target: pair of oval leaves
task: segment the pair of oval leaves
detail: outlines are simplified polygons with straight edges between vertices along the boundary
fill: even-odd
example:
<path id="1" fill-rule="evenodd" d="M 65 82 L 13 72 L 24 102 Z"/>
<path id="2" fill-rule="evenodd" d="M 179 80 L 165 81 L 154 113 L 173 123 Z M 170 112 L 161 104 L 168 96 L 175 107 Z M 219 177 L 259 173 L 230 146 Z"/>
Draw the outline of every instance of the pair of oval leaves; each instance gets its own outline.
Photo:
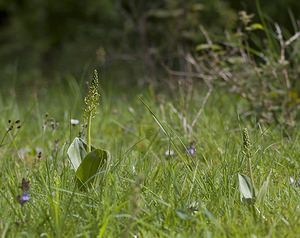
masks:
<path id="1" fill-rule="evenodd" d="M 94 181 L 95 177 L 100 173 L 104 174 L 107 169 L 108 164 L 109 166 L 110 155 L 108 151 L 92 147 L 92 151 L 89 153 L 87 153 L 87 144 L 80 138 L 76 137 L 71 144 L 68 149 L 67 153 L 71 163 L 75 171 L 75 174 L 77 179 L 81 185 L 87 185 Z"/>

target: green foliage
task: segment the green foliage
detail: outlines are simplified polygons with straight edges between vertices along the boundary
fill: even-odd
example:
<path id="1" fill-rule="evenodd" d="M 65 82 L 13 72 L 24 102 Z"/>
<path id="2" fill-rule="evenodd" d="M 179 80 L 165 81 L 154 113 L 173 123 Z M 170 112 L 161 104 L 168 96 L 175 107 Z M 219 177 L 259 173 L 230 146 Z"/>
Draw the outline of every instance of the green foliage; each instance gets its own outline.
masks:
<path id="1" fill-rule="evenodd" d="M 92 148 L 92 151 L 89 153 L 87 153 L 87 145 L 84 141 L 79 138 L 75 138 L 68 149 L 67 153 L 71 163 L 75 171 L 76 177 L 81 186 L 85 186 L 93 182 L 97 175 L 103 177 L 107 168 L 109 164 L 109 160 L 110 156 L 108 151 Z M 101 172 L 101 174 L 97 173 Z"/>
<path id="2" fill-rule="evenodd" d="M 254 16 L 243 11 L 239 13 L 239 19 L 236 30 L 228 32 L 227 39 L 221 43 L 217 43 L 207 35 L 206 42 L 196 45 L 193 58 L 188 62 L 195 67 L 193 74 L 208 84 L 228 89 L 246 100 L 247 104 L 242 116 L 246 117 L 250 117 L 259 122 L 276 123 L 288 127 L 294 126 L 296 121 L 299 117 L 299 85 L 298 80 L 299 70 L 297 64 L 298 60 L 299 32 L 292 34 L 286 34 L 277 23 L 271 28 L 262 17 L 261 22 L 253 22 Z"/>
<path id="3" fill-rule="evenodd" d="M 86 189 L 82 189 L 73 181 L 76 174 L 70 165 L 65 153 L 69 143 L 82 129 L 80 125 L 70 125 L 70 118 L 79 118 L 82 113 L 80 103 L 86 93 L 77 91 L 77 87 L 71 85 L 67 88 L 48 87 L 46 94 L 34 96 L 29 91 L 25 100 L 0 96 L 1 115 L 0 122 L 0 137 L 6 132 L 8 118 L 14 122 L 20 118 L 22 126 L 16 136 L 14 131 L 10 131 L 0 151 L 0 205 L 1 209 L 0 222 L 0 234 L 6 237 L 28 236 L 69 237 L 79 236 L 88 237 L 132 237 L 136 235 L 140 237 L 189 237 L 208 236 L 221 237 L 274 236 L 297 237 L 300 231 L 298 220 L 299 187 L 289 182 L 290 175 L 298 181 L 300 157 L 299 127 L 294 128 L 289 138 L 283 136 L 280 129 L 262 124 L 249 130 L 253 163 L 253 173 L 258 192 L 254 206 L 256 218 L 253 214 L 248 203 L 240 202 L 238 173 L 248 175 L 247 164 L 241 162 L 243 144 L 240 129 L 246 127 L 247 122 L 237 119 L 236 110 L 245 104 L 235 95 L 214 90 L 194 128 L 191 132 L 191 137 L 196 138 L 195 147 L 197 151 L 194 156 L 190 156 L 183 145 L 188 146 L 190 138 L 184 130 L 184 120 L 189 125 L 196 116 L 201 102 L 207 93 L 194 86 L 193 100 L 183 103 L 178 90 L 176 100 L 165 93 L 151 95 L 149 91 L 138 89 L 131 93 L 116 91 L 109 95 L 103 93 L 101 116 L 94 117 L 92 135 L 94 144 L 110 150 L 113 159 L 98 170 L 93 183 Z M 21 193 L 20 185 L 23 177 L 30 182 L 30 200 L 21 206 L 16 198 Z M 60 124 L 53 129 L 49 126 L 42 128 L 46 111 Z M 38 159 L 38 153 L 34 152 L 36 147 L 42 148 L 42 156 Z M 264 196 L 260 204 L 258 198 L 261 185 Z M 168 157 L 164 152 L 170 148 L 175 153 Z M 138 100 L 141 93 L 148 109 Z M 22 152 L 24 148 L 28 148 L 28 153 Z M 87 148 L 80 144 L 77 148 Z M 268 176 L 271 169 L 273 176 Z M 268 180 L 268 186 L 263 185 Z M 82 152 L 72 154 L 86 154 Z"/>
<path id="4" fill-rule="evenodd" d="M 17 70 L 25 74 L 21 74 L 19 81 L 30 81 L 33 75 L 52 80 L 57 76 L 57 72 L 81 74 L 85 64 L 91 66 L 100 65 L 110 67 L 112 63 L 123 64 L 125 59 L 131 68 L 136 67 L 140 69 L 142 76 L 147 72 L 152 79 L 158 77 L 154 74 L 165 64 L 173 68 L 181 70 L 184 63 L 184 57 L 187 52 L 192 51 L 195 45 L 201 45 L 205 39 L 200 29 L 203 27 L 216 38 L 215 46 L 224 41 L 224 31 L 229 32 L 236 26 L 237 12 L 241 10 L 248 10 L 252 12 L 257 12 L 255 1 L 244 3 L 234 1 L 216 0 L 205 0 L 200 2 L 196 0 L 156 0 L 152 1 L 130 0 L 103 0 L 99 1 L 89 0 L 82 2 L 66 0 L 56 1 L 47 0 L 41 1 L 35 0 L 31 1 L 4 0 L 0 2 L 0 39 L 3 46 L 0 50 L 0 62 L 3 66 L 2 78 L 6 79 Z M 282 24 L 291 31 L 297 29 L 297 19 L 293 15 L 293 11 L 297 12 L 298 7 L 295 1 L 289 0 L 287 5 L 280 0 L 275 0 L 272 5 L 262 5 L 262 17 L 268 16 Z M 260 14 L 256 14 L 253 18 L 254 23 L 248 25 L 245 30 L 250 31 L 258 31 L 273 24 L 268 21 L 266 25 L 257 23 Z"/>
<path id="5" fill-rule="evenodd" d="M 106 151 L 99 149 L 95 149 L 88 153 L 78 168 L 76 172 L 76 176 L 84 186 L 94 180 L 99 172 L 102 178 L 104 173 L 106 173 L 107 165 L 109 165 L 109 153 Z"/>
<path id="6" fill-rule="evenodd" d="M 255 203 L 256 197 L 255 185 L 252 168 L 252 160 L 251 145 L 249 136 L 247 128 L 244 128 L 242 132 L 243 138 L 243 149 L 242 151 L 245 158 L 247 160 L 248 170 L 250 177 L 247 176 L 242 174 L 238 174 L 239 187 L 241 196 L 241 201 L 249 203 L 253 205 Z"/>
<path id="7" fill-rule="evenodd" d="M 264 203 L 263 203 L 266 195 L 268 191 L 270 182 L 271 172 L 269 174 L 266 180 L 262 182 L 262 183 L 258 191 L 256 190 L 254 173 L 253 172 L 253 159 L 251 151 L 251 145 L 249 136 L 247 128 L 243 128 L 243 153 L 247 160 L 249 177 L 246 175 L 238 173 L 238 178 L 239 186 L 241 201 L 249 205 L 250 205 L 253 217 L 257 220 L 257 211 L 260 216 L 261 214 L 259 208 L 263 207 Z"/>
<path id="8" fill-rule="evenodd" d="M 69 158 L 74 170 L 76 171 L 80 165 L 84 157 L 85 159 L 87 152 L 87 146 L 82 139 L 76 137 L 70 145 L 67 152 Z"/>
<path id="9" fill-rule="evenodd" d="M 247 176 L 242 174 L 238 174 L 239 187 L 241 196 L 241 201 L 246 202 L 253 203 L 255 200 L 255 195 L 253 191 L 254 191 L 250 178 Z"/>
<path id="10" fill-rule="evenodd" d="M 69 147 L 67 153 L 72 165 L 75 170 L 76 177 L 81 185 L 86 185 L 91 183 L 95 178 L 100 169 L 107 169 L 109 162 L 109 152 L 99 149 L 92 147 L 91 143 L 91 139 L 92 119 L 95 117 L 97 108 L 99 105 L 100 96 L 99 89 L 99 83 L 98 74 L 96 70 L 94 70 L 93 78 L 89 86 L 89 89 L 87 95 L 84 99 L 84 117 L 86 122 L 87 128 L 87 144 L 81 138 L 75 138 Z"/>
<path id="11" fill-rule="evenodd" d="M 0 40 L 6 45 L 0 49 L 0 58 L 11 66 L 8 71 L 13 75 L 12 82 L 18 82 L 19 67 L 32 63 L 38 65 L 27 77 L 37 81 L 43 76 L 38 71 L 51 70 L 51 59 L 62 60 L 67 52 L 78 57 L 66 57 L 64 65 L 76 68 L 93 53 L 97 53 L 91 64 L 111 62 L 106 57 L 118 57 L 118 52 L 130 54 L 122 57 L 146 64 L 147 73 L 143 77 L 150 77 L 157 64 L 164 65 L 173 81 L 174 75 L 180 77 L 179 84 L 171 82 L 171 90 L 166 92 L 160 83 L 160 94 L 151 88 L 147 91 L 136 90 L 126 81 L 126 90 L 112 92 L 103 105 L 100 118 L 95 117 L 100 97 L 96 70 L 85 100 L 85 120 L 81 126 L 70 123 L 70 119 L 82 115 L 81 87 L 71 75 L 66 76 L 69 88 L 53 84 L 51 89 L 38 85 L 22 98 L 13 90 L 5 90 L 5 96 L 0 95 L 0 208 L 0 232 L 3 237 L 35 236 L 56 237 L 263 237 L 297 237 L 300 232 L 299 223 L 299 129 L 297 125 L 300 89 L 298 81 L 300 60 L 298 34 L 294 35 L 267 19 L 258 4 L 258 14 L 248 14 L 245 10 L 236 15 L 232 9 L 237 3 L 233 1 L 205 1 L 187 0 L 141 1 L 137 0 L 73 2 L 68 0 L 56 1 L 15 1 L 1 0 L 0 5 Z M 280 127 L 270 126 L 272 122 L 291 127 L 287 138 Z M 247 129 L 239 130 L 248 124 L 247 117 L 254 118 L 250 137 Z M 110 160 L 110 152 L 92 146 L 91 137 L 95 144 L 108 148 L 114 159 Z M 209 91 L 196 84 L 193 78 L 202 79 Z M 47 117 L 46 110 L 59 118 Z M 130 70 L 126 68 L 127 75 L 133 77 Z M 86 141 L 81 139 L 86 130 Z M 126 79 L 121 69 L 119 75 Z"/>

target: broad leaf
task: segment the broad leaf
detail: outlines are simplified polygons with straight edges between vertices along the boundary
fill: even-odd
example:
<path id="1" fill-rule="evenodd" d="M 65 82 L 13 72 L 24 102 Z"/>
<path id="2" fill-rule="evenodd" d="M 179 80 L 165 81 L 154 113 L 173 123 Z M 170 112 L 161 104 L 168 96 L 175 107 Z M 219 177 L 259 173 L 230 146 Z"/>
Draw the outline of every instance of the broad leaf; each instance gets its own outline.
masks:
<path id="1" fill-rule="evenodd" d="M 71 144 L 68 149 L 67 153 L 73 167 L 75 171 L 76 171 L 87 154 L 87 145 L 83 139 L 76 137 Z M 94 149 L 93 145 L 91 149 L 94 150 L 95 148 Z"/>
<path id="2" fill-rule="evenodd" d="M 67 151 L 68 156 L 75 171 L 77 170 L 81 163 L 83 159 L 86 155 L 87 153 L 86 149 L 87 147 L 84 141 L 81 139 L 77 137 L 73 140 Z"/>
<path id="3" fill-rule="evenodd" d="M 255 197 L 254 192 L 254 190 L 251 184 L 249 177 L 245 176 L 247 175 L 238 174 L 239 186 L 239 188 L 241 196 L 241 200 L 244 202 L 250 202 L 254 201 Z"/>
<path id="4" fill-rule="evenodd" d="M 108 164 L 109 158 L 110 157 L 109 152 L 104 150 L 99 149 L 95 149 L 88 153 L 85 157 L 76 171 L 76 176 L 79 181 L 83 184 L 88 184 L 92 182 L 94 180 L 95 176 L 100 169 L 105 169 Z"/>

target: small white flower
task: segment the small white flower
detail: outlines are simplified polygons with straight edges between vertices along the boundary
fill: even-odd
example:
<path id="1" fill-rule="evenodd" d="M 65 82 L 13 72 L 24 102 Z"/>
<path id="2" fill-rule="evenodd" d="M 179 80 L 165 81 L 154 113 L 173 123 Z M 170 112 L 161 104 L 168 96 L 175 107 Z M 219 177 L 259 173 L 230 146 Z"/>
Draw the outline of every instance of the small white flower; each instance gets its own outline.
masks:
<path id="1" fill-rule="evenodd" d="M 131 107 L 130 108 L 129 106 L 128 111 L 133 114 L 135 113 L 135 110 Z"/>
<path id="2" fill-rule="evenodd" d="M 79 120 L 75 119 L 71 119 L 70 123 L 72 124 L 70 125 L 78 125 L 79 124 Z"/>
<path id="3" fill-rule="evenodd" d="M 290 185 L 297 187 L 300 187 L 300 178 L 296 179 L 298 178 L 290 177 L 289 179 Z"/>
<path id="4" fill-rule="evenodd" d="M 294 185 L 295 183 L 295 179 L 292 177 L 289 178 L 290 184 L 290 185 Z"/>
<path id="5" fill-rule="evenodd" d="M 169 157 L 174 155 L 175 153 L 173 150 L 169 149 L 165 151 L 165 156 Z"/>

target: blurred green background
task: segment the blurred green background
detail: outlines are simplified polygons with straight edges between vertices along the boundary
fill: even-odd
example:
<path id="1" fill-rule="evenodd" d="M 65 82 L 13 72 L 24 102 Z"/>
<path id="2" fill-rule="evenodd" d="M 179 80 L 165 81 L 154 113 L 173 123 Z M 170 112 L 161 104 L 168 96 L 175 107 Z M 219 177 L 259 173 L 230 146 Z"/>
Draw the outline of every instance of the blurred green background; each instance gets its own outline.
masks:
<path id="1" fill-rule="evenodd" d="M 2 88 L 5 83 L 13 82 L 19 85 L 37 84 L 49 81 L 61 80 L 63 75 L 73 75 L 78 78 L 88 70 L 94 67 L 99 68 L 106 72 L 121 72 L 112 78 L 121 81 L 134 80 L 142 74 L 151 79 L 157 77 L 162 62 L 169 65 L 173 68 L 180 68 L 179 62 L 180 52 L 192 51 L 197 44 L 203 42 L 204 37 L 200 30 L 199 25 L 203 26 L 208 32 L 221 42 L 225 31 L 236 27 L 238 12 L 242 10 L 255 14 L 255 17 L 258 21 L 257 6 L 257 1 L 215 0 L 154 0 L 150 1 L 142 0 L 87 0 L 83 1 L 67 0 L 0 0 L 0 81 Z M 300 9 L 300 0 L 274 0 L 272 1 L 261 1 L 260 6 L 265 17 L 271 22 L 277 22 L 288 31 L 294 32 L 297 27 Z"/>

